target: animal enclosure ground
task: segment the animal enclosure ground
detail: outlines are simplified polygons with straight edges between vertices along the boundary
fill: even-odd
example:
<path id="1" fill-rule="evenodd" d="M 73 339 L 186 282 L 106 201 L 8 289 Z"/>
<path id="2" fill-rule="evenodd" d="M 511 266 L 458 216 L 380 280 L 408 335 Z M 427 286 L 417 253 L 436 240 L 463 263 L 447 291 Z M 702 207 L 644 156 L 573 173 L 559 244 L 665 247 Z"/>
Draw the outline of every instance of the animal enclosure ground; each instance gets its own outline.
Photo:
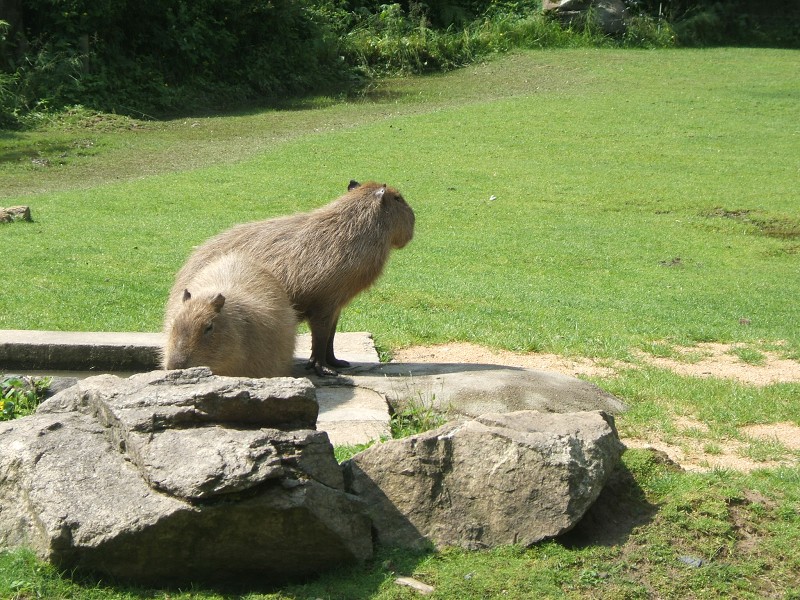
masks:
<path id="1" fill-rule="evenodd" d="M 667 436 L 621 437 L 628 448 L 650 448 L 664 453 L 673 461 L 688 471 L 707 471 L 717 468 L 726 468 L 746 472 L 762 468 L 797 465 L 800 458 L 800 426 L 791 422 L 749 425 L 739 428 L 737 434 L 726 439 L 712 438 L 708 425 L 695 418 L 677 415 L 673 418 L 676 431 Z M 678 358 L 656 357 L 638 350 L 635 354 L 637 361 L 689 377 L 733 379 L 754 386 L 800 382 L 800 361 L 781 357 L 778 352 L 770 351 L 761 352 L 761 360 L 756 364 L 748 363 L 737 356 L 735 344 L 703 343 L 693 348 L 678 347 L 675 352 Z M 497 364 L 559 373 L 600 381 L 614 377 L 624 369 L 637 368 L 636 363 L 575 357 L 571 358 L 547 353 L 517 353 L 465 343 L 452 343 L 444 345 L 408 347 L 395 352 L 393 358 L 395 362 L 456 363 Z M 750 448 L 751 444 L 768 450 L 773 446 L 769 457 L 754 455 Z M 691 362 L 681 361 L 680 356 L 691 354 Z M 625 415 L 617 418 L 624 422 Z"/>

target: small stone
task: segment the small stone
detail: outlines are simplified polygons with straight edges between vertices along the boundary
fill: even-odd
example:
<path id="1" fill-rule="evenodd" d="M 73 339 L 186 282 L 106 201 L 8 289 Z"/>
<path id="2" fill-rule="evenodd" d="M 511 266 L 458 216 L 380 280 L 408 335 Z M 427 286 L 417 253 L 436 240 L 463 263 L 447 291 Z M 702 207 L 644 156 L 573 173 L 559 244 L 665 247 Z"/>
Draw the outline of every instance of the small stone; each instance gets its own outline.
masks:
<path id="1" fill-rule="evenodd" d="M 12 206 L 14 207 L 0 208 L 0 222 L 6 222 L 23 221 L 30 222 L 32 221 L 30 208 L 27 206 Z"/>
<path id="2" fill-rule="evenodd" d="M 688 556 L 682 556 L 678 558 L 683 563 L 695 568 L 699 568 L 705 564 L 704 560 L 699 558 Z"/>
<path id="3" fill-rule="evenodd" d="M 409 577 L 399 577 L 395 580 L 397 584 L 409 587 L 415 590 L 423 595 L 428 595 L 434 592 L 435 588 L 417 580 L 413 578 Z"/>

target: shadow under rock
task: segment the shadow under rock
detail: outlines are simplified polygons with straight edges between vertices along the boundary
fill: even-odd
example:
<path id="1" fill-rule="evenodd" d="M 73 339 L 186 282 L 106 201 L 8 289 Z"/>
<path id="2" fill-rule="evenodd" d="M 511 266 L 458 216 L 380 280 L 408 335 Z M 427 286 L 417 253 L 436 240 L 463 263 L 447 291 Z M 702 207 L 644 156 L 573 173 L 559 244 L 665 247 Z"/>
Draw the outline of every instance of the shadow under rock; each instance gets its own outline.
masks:
<path id="1" fill-rule="evenodd" d="M 625 543 L 635 528 L 651 523 L 658 510 L 657 506 L 649 502 L 643 490 L 636 481 L 632 473 L 621 461 L 597 499 L 574 528 L 558 538 L 558 542 L 571 549 L 592 546 L 613 546 Z"/>

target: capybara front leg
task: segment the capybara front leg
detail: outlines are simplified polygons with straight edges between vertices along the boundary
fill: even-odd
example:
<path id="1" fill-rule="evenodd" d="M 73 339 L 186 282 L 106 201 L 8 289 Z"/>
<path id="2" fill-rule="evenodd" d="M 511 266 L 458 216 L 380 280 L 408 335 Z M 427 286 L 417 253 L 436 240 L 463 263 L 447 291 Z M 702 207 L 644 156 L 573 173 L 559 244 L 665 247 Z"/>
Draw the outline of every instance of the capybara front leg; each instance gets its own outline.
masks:
<path id="1" fill-rule="evenodd" d="M 326 349 L 327 365 L 337 368 L 345 368 L 350 367 L 350 363 L 348 361 L 341 359 L 337 359 L 334 354 L 334 338 L 338 323 L 340 311 L 336 313 L 336 314 L 328 333 Z"/>
<path id="2" fill-rule="evenodd" d="M 312 347 L 311 356 L 306 366 L 307 369 L 313 369 L 320 376 L 336 376 L 339 374 L 335 370 L 328 365 L 328 337 L 330 329 L 331 318 L 329 315 L 322 317 L 309 317 L 309 325 L 311 330 L 312 342 Z"/>

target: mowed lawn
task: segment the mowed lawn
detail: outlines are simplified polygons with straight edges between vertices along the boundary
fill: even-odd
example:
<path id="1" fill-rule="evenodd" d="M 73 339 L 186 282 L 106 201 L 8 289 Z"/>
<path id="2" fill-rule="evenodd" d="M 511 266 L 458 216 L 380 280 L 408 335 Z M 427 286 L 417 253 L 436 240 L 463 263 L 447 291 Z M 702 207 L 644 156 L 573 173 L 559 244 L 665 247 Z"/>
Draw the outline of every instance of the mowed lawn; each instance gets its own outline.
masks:
<path id="1" fill-rule="evenodd" d="M 635 361 L 633 349 L 668 355 L 672 346 L 705 341 L 736 342 L 754 356 L 766 349 L 800 359 L 800 195 L 800 52 L 715 48 L 711 50 L 564 50 L 514 53 L 447 75 L 386 81 L 350 100 L 314 99 L 277 109 L 214 117 L 187 116 L 170 121 L 137 121 L 79 110 L 33 132 L 0 132 L 0 206 L 30 204 L 36 222 L 0 226 L 0 256 L 6 269 L 0 293 L 0 328 L 153 331 L 160 329 L 163 306 L 172 278 L 193 246 L 235 223 L 314 208 L 340 195 L 350 179 L 377 179 L 398 187 L 417 213 L 417 237 L 407 248 L 394 254 L 383 278 L 342 313 L 341 330 L 372 331 L 382 351 L 415 344 L 462 340 L 511 349 Z M 751 423 L 800 423 L 800 383 L 756 387 L 723 380 L 686 377 L 634 363 L 631 368 L 597 383 L 629 404 L 616 423 L 626 436 L 698 442 L 711 455 L 734 439 L 757 461 L 783 461 L 783 465 L 744 473 L 722 470 L 686 474 L 650 450 L 630 450 L 593 516 L 569 537 L 526 548 L 506 547 L 484 552 L 449 551 L 419 555 L 382 551 L 373 562 L 282 588 L 231 594 L 206 590 L 141 590 L 60 575 L 23 551 L 0 555 L 0 593 L 15 597 L 136 598 L 409 599 L 418 593 L 394 584 L 395 575 L 411 575 L 437 588 L 431 598 L 795 598 L 800 596 L 800 491 L 799 452 L 778 443 L 750 441 L 738 428 Z M 706 427 L 680 425 L 677 416 Z"/>
<path id="2" fill-rule="evenodd" d="M 0 328 L 158 331 L 164 302 L 172 278 L 193 246 L 235 223 L 314 208 L 342 194 L 350 178 L 381 180 L 399 188 L 418 214 L 417 236 L 408 248 L 395 254 L 382 281 L 343 312 L 341 330 L 371 330 L 383 347 L 461 339 L 509 348 L 624 358 L 629 348 L 653 341 L 786 341 L 789 354 L 799 354 L 800 176 L 800 60 L 794 51 L 720 49 L 660 51 L 579 50 L 518 53 L 443 76 L 388 81 L 367 97 L 339 103 L 325 101 L 244 115 L 101 127 L 82 122 L 57 133 L 65 150 L 42 166 L 33 153 L 48 133 L 4 135 L 3 176 L 9 183 L 0 205 L 30 204 L 36 223 L 3 227 L 2 262 L 13 266 L 0 297 Z"/>

